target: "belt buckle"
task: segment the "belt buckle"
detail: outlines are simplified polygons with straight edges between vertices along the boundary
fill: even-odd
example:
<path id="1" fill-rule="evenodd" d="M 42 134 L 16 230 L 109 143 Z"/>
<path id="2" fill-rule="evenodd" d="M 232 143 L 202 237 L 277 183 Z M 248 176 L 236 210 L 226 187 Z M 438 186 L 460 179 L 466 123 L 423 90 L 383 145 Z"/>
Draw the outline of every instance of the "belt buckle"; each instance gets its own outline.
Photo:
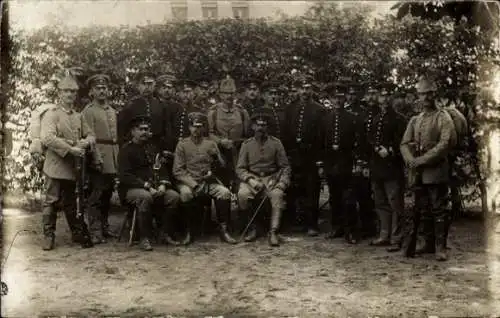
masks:
<path id="1" fill-rule="evenodd" d="M 339 145 L 335 144 L 332 146 L 332 148 L 335 152 L 336 151 L 339 149 Z"/>

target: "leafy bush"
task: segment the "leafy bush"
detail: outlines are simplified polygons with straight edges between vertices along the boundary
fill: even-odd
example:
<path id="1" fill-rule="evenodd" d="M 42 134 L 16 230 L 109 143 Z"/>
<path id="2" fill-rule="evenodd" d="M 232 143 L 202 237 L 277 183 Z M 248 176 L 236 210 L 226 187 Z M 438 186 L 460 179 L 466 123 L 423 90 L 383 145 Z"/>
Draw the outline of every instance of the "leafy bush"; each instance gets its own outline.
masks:
<path id="1" fill-rule="evenodd" d="M 38 192 L 42 184 L 40 176 L 32 165 L 27 151 L 29 144 L 27 137 L 28 120 L 32 109 L 54 99 L 54 87 L 50 84 L 53 74 L 63 67 L 80 66 L 89 71 L 103 65 L 112 77 L 113 104 L 119 108 L 133 92 L 133 77 L 138 70 L 161 71 L 171 69 L 181 78 L 219 80 L 227 68 L 238 83 L 248 77 L 279 80 L 284 83 L 292 80 L 294 71 L 313 73 L 319 82 L 333 81 L 339 76 L 348 75 L 359 81 L 368 82 L 392 81 L 403 87 L 409 87 L 415 83 L 418 75 L 424 72 L 437 76 L 440 82 L 450 87 L 458 87 L 471 92 L 476 91 L 475 83 L 479 80 L 488 80 L 488 69 L 499 55 L 491 41 L 477 29 L 472 29 L 445 19 L 435 22 L 424 21 L 418 18 L 406 18 L 400 21 L 389 16 L 371 23 L 362 8 L 341 10 L 334 5 L 317 5 L 303 17 L 282 19 L 276 22 L 261 20 L 244 21 L 238 20 L 193 21 L 132 28 L 95 27 L 83 29 L 71 29 L 54 26 L 29 34 L 20 32 L 13 34 L 13 70 L 10 82 L 8 110 L 10 127 L 14 130 L 15 143 L 12 156 L 6 158 L 4 181 L 8 189 L 22 189 L 26 192 Z M 481 113 L 477 113 L 471 102 L 473 95 L 464 95 L 473 116 L 490 116 L 491 112 L 485 103 L 480 107 Z M 470 171 L 463 181 L 473 185 L 477 180 Z M 487 129 L 475 128 L 476 134 L 488 134 Z M 474 157 L 468 156 L 465 165 L 470 165 Z"/>

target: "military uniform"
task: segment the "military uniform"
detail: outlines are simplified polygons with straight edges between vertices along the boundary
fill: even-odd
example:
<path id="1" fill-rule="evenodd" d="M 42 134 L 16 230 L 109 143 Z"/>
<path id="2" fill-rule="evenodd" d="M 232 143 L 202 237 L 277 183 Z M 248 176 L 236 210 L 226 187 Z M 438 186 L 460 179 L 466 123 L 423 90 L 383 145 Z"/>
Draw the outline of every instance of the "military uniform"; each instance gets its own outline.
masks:
<path id="1" fill-rule="evenodd" d="M 250 200 L 253 200 L 260 192 L 252 187 L 251 180 L 257 180 L 268 186 L 271 182 L 275 183 L 265 192 L 271 203 L 272 214 L 271 219 L 270 244 L 274 246 L 280 244 L 276 235 L 280 225 L 281 214 L 285 207 L 285 202 L 284 197 L 286 188 L 290 185 L 290 177 L 291 171 L 284 147 L 280 140 L 275 137 L 264 134 L 262 139 L 255 137 L 250 138 L 243 143 L 239 155 L 236 172 L 241 182 L 238 194 L 239 205 L 242 212 L 249 217 Z M 272 117 L 263 113 L 258 113 L 253 115 L 253 120 L 262 125 L 272 120 Z M 255 227 L 252 227 L 250 234 L 246 239 L 248 241 L 255 239 Z"/>
<path id="2" fill-rule="evenodd" d="M 150 241 L 153 235 L 152 227 L 153 219 L 153 209 L 154 205 L 161 205 L 160 213 L 157 216 L 161 221 L 163 227 L 162 234 L 167 242 L 174 242 L 169 236 L 171 229 L 172 219 L 178 211 L 179 199 L 179 194 L 173 189 L 169 171 L 166 166 L 162 164 L 159 170 L 155 171 L 154 165 L 160 164 L 161 152 L 155 145 L 148 140 L 137 142 L 131 140 L 124 145 L 120 150 L 118 159 L 119 167 L 119 177 L 120 181 L 119 190 L 121 201 L 134 206 L 138 209 L 138 220 L 139 228 L 142 239 L 141 244 L 143 249 L 148 250 L 152 250 Z M 132 120 L 130 125 L 132 129 L 144 125 L 149 125 L 150 122 L 149 117 L 139 116 Z M 165 186 L 165 192 L 156 192 L 152 189 L 158 190 L 161 185 Z"/>
<path id="3" fill-rule="evenodd" d="M 447 229 L 446 221 L 448 217 L 446 208 L 447 202 L 449 175 L 449 168 L 448 156 L 450 151 L 453 131 L 453 121 L 447 112 L 434 106 L 428 107 L 420 114 L 411 118 L 401 141 L 401 153 L 406 163 L 409 167 L 409 185 L 413 189 L 415 197 L 415 214 L 412 223 L 409 227 L 403 246 L 405 255 L 410 256 L 415 253 L 414 246 L 414 241 L 420 217 L 424 227 L 423 232 L 425 239 L 425 245 L 420 251 L 425 252 L 436 252 L 436 259 L 441 261 L 447 259 L 445 248 Z M 437 90 L 435 84 L 422 77 L 417 85 L 417 91 L 421 94 L 427 94 Z M 434 99 L 429 102 L 434 103 Z"/>
<path id="4" fill-rule="evenodd" d="M 209 133 L 211 137 L 217 144 L 226 162 L 226 167 L 222 174 L 222 182 L 230 187 L 235 178 L 235 169 L 239 151 L 242 141 L 248 138 L 250 131 L 250 119 L 247 111 L 237 104 L 232 104 L 222 101 L 212 107 L 208 113 L 208 123 Z M 236 87 L 232 78 L 226 78 L 221 81 L 219 90 L 221 94 L 234 94 L 236 91 Z M 224 140 L 230 140 L 233 144 L 229 147 L 224 145 Z"/>
<path id="5" fill-rule="evenodd" d="M 360 129 L 360 124 L 356 119 L 355 115 L 345 110 L 344 105 L 337 105 L 329 112 L 323 116 L 320 127 L 321 133 L 321 143 L 320 162 L 318 162 L 318 166 L 323 168 L 327 182 L 330 195 L 329 199 L 332 225 L 332 231 L 327 237 L 334 238 L 344 235 L 349 242 L 353 241 L 350 236 L 357 235 L 359 221 L 357 211 L 354 209 L 352 187 L 352 172 L 354 165 L 354 155 L 358 132 Z M 342 85 L 335 85 L 332 89 L 333 93 L 338 96 L 345 96 L 345 87 Z"/>
<path id="6" fill-rule="evenodd" d="M 102 157 L 102 161 L 99 166 L 99 170 L 91 170 L 90 176 L 91 192 L 88 201 L 88 215 L 89 229 L 93 237 L 94 244 L 104 242 L 104 238 L 110 236 L 109 229 L 108 216 L 110 208 L 110 200 L 113 192 L 118 166 L 118 154 L 117 113 L 115 109 L 109 105 L 107 101 L 101 104 L 95 100 L 83 109 L 82 114 L 83 117 L 96 138 L 96 146 Z M 99 74 L 91 77 L 86 81 L 89 87 L 107 86 L 109 83 L 109 76 Z"/>
<path id="7" fill-rule="evenodd" d="M 192 136 L 183 139 L 178 143 L 176 148 L 173 169 L 173 174 L 177 181 L 180 194 L 181 202 L 186 205 L 193 207 L 193 199 L 201 196 L 205 196 L 215 200 L 217 217 L 220 227 L 221 238 L 226 242 L 233 244 L 237 242 L 230 235 L 228 231 L 227 225 L 230 221 L 231 203 L 231 192 L 211 174 L 217 164 L 222 164 L 222 158 L 216 143 L 212 140 L 205 137 L 200 133 L 200 136 Z M 203 128 L 203 114 L 199 113 L 190 113 L 190 126 Z"/>
<path id="8" fill-rule="evenodd" d="M 258 81 L 254 79 L 249 79 L 245 84 L 247 85 L 247 89 L 252 89 L 257 91 L 256 95 L 251 97 L 247 96 L 242 100 L 241 104 L 246 111 L 248 112 L 249 116 L 252 116 L 256 111 L 264 106 L 265 101 L 259 96 L 258 97 L 259 92 Z"/>
<path id="9" fill-rule="evenodd" d="M 319 203 L 320 187 L 321 183 L 317 171 L 316 163 L 319 159 L 319 152 L 321 147 L 320 136 L 318 128 L 325 113 L 322 106 L 310 98 L 298 99 L 291 105 L 287 108 L 285 117 L 286 127 L 283 143 L 289 157 L 292 171 L 292 185 L 287 194 L 291 199 L 289 202 L 291 207 L 295 207 L 302 214 L 306 213 L 306 225 L 310 235 L 316 235 L 318 232 Z M 308 83 L 302 83 L 303 86 Z"/>
<path id="10" fill-rule="evenodd" d="M 285 126 L 285 107 L 276 99 L 272 101 L 268 98 L 259 109 L 258 107 L 254 112 L 254 114 L 263 114 L 270 119 L 268 125 L 268 133 L 273 136 L 281 140 L 282 140 L 284 136 Z M 267 94 L 271 94 L 278 95 L 277 83 L 269 82 L 264 84 L 264 88 Z"/>
<path id="11" fill-rule="evenodd" d="M 371 146 L 369 165 L 372 189 L 374 195 L 375 207 L 380 223 L 379 237 L 371 243 L 374 245 L 388 245 L 386 244 L 398 245 L 400 242 L 404 209 L 404 164 L 398 148 L 406 126 L 406 119 L 394 110 L 391 105 L 387 105 L 376 115 L 373 121 L 373 129 L 371 134 L 368 139 Z M 387 96 L 387 91 L 384 87 L 380 93 Z"/>
<path id="12" fill-rule="evenodd" d="M 141 95 L 133 98 L 118 114 L 118 139 L 119 145 L 124 145 L 129 139 L 127 135 L 129 131 L 130 124 L 133 119 L 139 116 L 147 116 L 151 118 L 151 141 L 159 149 L 166 150 L 166 137 L 168 132 L 167 127 L 167 117 L 165 109 L 153 94 L 145 96 Z M 146 82 L 154 82 L 154 79 L 148 75 L 142 76 L 142 80 Z"/>
<path id="13" fill-rule="evenodd" d="M 63 209 L 74 240 L 82 244 L 82 247 L 92 247 L 86 223 L 83 218 L 78 218 L 76 211 L 75 181 L 77 177 L 76 172 L 76 159 L 71 153 L 80 140 L 85 137 L 88 145 L 92 146 L 95 140 L 92 132 L 80 114 L 72 110 L 58 106 L 47 111 L 41 122 L 41 142 L 46 148 L 46 156 L 43 166 L 43 171 L 46 177 L 45 184 L 45 198 L 43 204 L 43 230 L 45 239 L 43 249 L 50 250 L 54 248 L 54 243 L 57 215 L 56 204 L 62 200 Z M 66 91 L 71 90 L 76 92 L 78 88 L 76 81 L 68 75 L 59 82 L 59 89 Z M 94 151 L 93 161 L 97 163 L 101 160 L 97 151 Z"/>
<path id="14" fill-rule="evenodd" d="M 353 177 L 354 194 L 359 206 L 359 214 L 361 219 L 362 227 L 365 236 L 369 236 L 376 235 L 377 229 L 377 215 L 375 214 L 371 188 L 370 173 L 368 167 L 368 163 L 372 148 L 368 141 L 373 132 L 373 118 L 378 115 L 379 109 L 375 103 L 367 101 L 359 101 L 353 100 L 349 108 L 356 116 L 358 121 L 361 125 L 361 129 L 357 140 L 355 154 L 355 159 L 357 163 L 362 169 L 362 173 L 356 173 Z M 367 94 L 374 94 L 378 92 L 374 87 L 368 87 Z"/>

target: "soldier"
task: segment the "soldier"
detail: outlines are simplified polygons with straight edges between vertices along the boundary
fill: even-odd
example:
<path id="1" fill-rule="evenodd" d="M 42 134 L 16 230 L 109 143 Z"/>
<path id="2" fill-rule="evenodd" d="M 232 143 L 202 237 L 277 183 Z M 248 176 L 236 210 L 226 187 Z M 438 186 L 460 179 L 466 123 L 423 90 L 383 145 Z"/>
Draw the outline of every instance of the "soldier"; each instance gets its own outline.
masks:
<path id="1" fill-rule="evenodd" d="M 270 116 L 271 116 L 272 120 L 268 124 L 267 130 L 269 134 L 281 140 L 283 136 L 285 116 L 283 104 L 282 106 L 279 102 L 279 98 L 278 91 L 279 84 L 273 81 L 269 81 L 264 84 L 264 104 L 261 108 L 256 109 L 254 113 L 265 113 Z"/>
<path id="2" fill-rule="evenodd" d="M 50 250 L 54 249 L 57 213 L 56 207 L 57 202 L 62 201 L 63 209 L 74 241 L 80 243 L 83 248 L 93 247 L 87 227 L 83 218 L 76 215 L 77 201 L 75 194 L 76 181 L 77 177 L 75 171 L 76 157 L 84 156 L 86 148 L 95 146 L 95 138 L 80 114 L 74 111 L 76 95 L 78 91 L 78 84 L 72 76 L 65 75 L 58 84 L 60 100 L 56 107 L 48 110 L 42 120 L 41 127 L 41 142 L 46 148 L 46 156 L 43 166 L 43 171 L 46 177 L 45 184 L 45 198 L 43 204 L 43 229 L 44 235 L 43 250 Z M 97 164 L 100 160 L 98 152 L 94 152 L 93 159 Z"/>
<path id="3" fill-rule="evenodd" d="M 284 147 L 280 140 L 275 137 L 268 135 L 267 130 L 268 122 L 272 121 L 272 117 L 267 113 L 255 113 L 252 117 L 254 137 L 250 138 L 244 142 L 240 151 L 238 161 L 236 172 L 241 182 L 238 194 L 238 199 L 240 208 L 243 214 L 247 216 L 249 222 L 252 216 L 249 213 L 250 201 L 255 199 L 261 193 L 269 198 L 271 205 L 271 222 L 269 236 L 269 244 L 272 246 L 279 246 L 279 239 L 277 233 L 279 229 L 281 216 L 286 204 L 284 198 L 286 190 L 290 183 L 290 175 L 291 171 Z M 244 239 L 247 242 L 254 241 L 257 237 L 257 230 L 253 223 Z"/>
<path id="4" fill-rule="evenodd" d="M 161 222 L 162 227 L 160 236 L 162 242 L 177 245 L 181 244 L 170 237 L 172 229 L 172 220 L 178 210 L 179 200 L 179 194 L 172 188 L 172 184 L 167 167 L 161 164 L 161 153 L 154 143 L 150 142 L 150 134 L 151 120 L 149 116 L 139 115 L 130 121 L 130 132 L 131 138 L 120 150 L 118 159 L 120 184 L 119 193 L 121 200 L 127 204 L 135 206 L 137 210 L 137 215 L 141 240 L 141 248 L 146 251 L 152 251 L 151 241 L 153 234 L 152 224 L 154 215 L 153 208 L 157 205 L 161 206 L 160 211 L 156 216 Z M 155 165 L 161 165 L 158 170 L 153 169 Z"/>
<path id="5" fill-rule="evenodd" d="M 211 108 L 208 114 L 208 119 L 209 133 L 212 139 L 217 143 L 226 162 L 226 167 L 222 182 L 227 185 L 231 185 L 236 176 L 234 172 L 235 170 L 238 157 L 238 152 L 241 146 L 242 141 L 249 137 L 250 123 L 248 112 L 235 101 L 234 96 L 236 92 L 236 88 L 233 78 L 227 77 L 220 82 L 219 92 L 221 101 Z"/>
<path id="6" fill-rule="evenodd" d="M 404 163 L 398 148 L 403 134 L 406 127 L 406 119 L 394 110 L 388 99 L 388 85 L 382 85 L 378 102 L 381 111 L 373 118 L 373 129 L 371 135 L 368 137 L 371 148 L 371 153 L 369 159 L 369 165 L 371 182 L 375 205 L 375 210 L 378 216 L 380 224 L 380 229 L 378 234 L 378 238 L 372 241 L 371 245 L 377 246 L 388 245 L 399 246 L 401 237 L 402 225 L 404 209 Z"/>
<path id="7" fill-rule="evenodd" d="M 336 238 L 344 236 L 349 243 L 356 243 L 357 239 L 353 237 L 357 229 L 356 211 L 352 211 L 352 194 L 349 189 L 352 179 L 352 172 L 354 160 L 354 153 L 357 133 L 360 128 L 355 116 L 344 108 L 346 88 L 344 84 L 339 83 L 330 87 L 331 96 L 333 106 L 332 110 L 323 116 L 320 127 L 321 145 L 320 160 L 317 164 L 318 168 L 318 173 L 321 178 L 326 178 L 330 195 L 329 199 L 331 215 L 332 229 L 327 238 Z"/>
<path id="8" fill-rule="evenodd" d="M 409 169 L 409 183 L 415 195 L 415 206 L 412 229 L 407 229 L 409 233 L 405 238 L 403 244 L 404 254 L 409 257 L 416 253 L 435 253 L 437 261 L 446 261 L 447 257 L 445 246 L 446 238 L 447 202 L 449 174 L 449 165 L 448 158 L 453 131 L 453 121 L 447 112 L 436 107 L 435 94 L 437 87 L 432 80 L 422 77 L 417 85 L 417 92 L 423 109 L 422 113 L 411 118 L 401 141 L 401 153 L 405 162 Z M 417 230 L 420 216 L 423 224 L 423 232 L 425 239 L 425 245 L 415 251 L 416 228 Z"/>
<path id="9" fill-rule="evenodd" d="M 294 86 L 297 88 L 299 97 L 286 110 L 286 126 L 285 137 L 283 143 L 289 157 L 292 171 L 292 186 L 287 194 L 291 199 L 292 202 L 288 201 L 292 207 L 297 206 L 298 210 L 306 214 L 306 223 L 307 231 L 309 236 L 315 236 L 319 234 L 318 222 L 319 212 L 319 201 L 320 187 L 321 183 L 317 171 L 316 162 L 319 161 L 319 152 L 321 145 L 318 128 L 324 115 L 323 106 L 312 99 L 312 95 L 310 90 L 311 84 L 305 79 L 296 81 Z"/>
<path id="10" fill-rule="evenodd" d="M 372 135 L 373 125 L 373 119 L 377 114 L 379 110 L 377 96 L 378 90 L 371 85 L 367 87 L 367 91 L 363 101 L 351 100 L 350 110 L 356 115 L 358 122 L 363 126 L 357 139 L 356 151 L 355 153 L 356 165 L 359 166 L 361 173 L 356 173 L 353 181 L 355 197 L 359 205 L 359 214 L 361 219 L 363 236 L 370 237 L 377 234 L 377 216 L 374 211 L 374 203 L 372 198 L 372 194 L 370 178 L 370 172 L 368 166 L 369 154 L 371 154 L 372 148 L 368 142 L 368 138 Z"/>
<path id="11" fill-rule="evenodd" d="M 108 88 L 110 79 L 107 75 L 101 74 L 97 74 L 87 79 L 87 85 L 90 89 L 89 94 L 93 101 L 83 109 L 82 115 L 88 126 L 96 138 L 96 146 L 102 157 L 102 161 L 96 169 L 90 171 L 91 192 L 88 201 L 88 215 L 89 229 L 91 233 L 93 244 L 105 243 L 105 238 L 112 237 L 109 228 L 108 216 L 110 207 L 110 201 L 113 191 L 118 167 L 117 162 L 119 148 L 117 141 L 117 112 L 108 104 Z"/>
<path id="12" fill-rule="evenodd" d="M 259 81 L 251 78 L 247 80 L 245 84 L 246 84 L 245 95 L 243 100 L 242 105 L 246 110 L 251 117 L 255 111 L 260 108 L 264 105 L 264 101 L 260 94 Z"/>
<path id="13" fill-rule="evenodd" d="M 217 164 L 223 165 L 224 163 L 216 143 L 214 141 L 207 138 L 202 134 L 206 116 L 198 112 L 189 113 L 189 123 L 190 137 L 181 140 L 176 147 L 173 170 L 173 174 L 178 182 L 178 187 L 182 204 L 185 206 L 185 211 L 194 211 L 194 199 L 206 196 L 215 200 L 216 211 L 220 229 L 220 236 L 222 240 L 230 244 L 238 243 L 231 236 L 228 231 L 228 223 L 230 222 L 231 204 L 231 193 L 213 174 L 214 169 Z"/>
<path id="14" fill-rule="evenodd" d="M 163 74 L 157 78 L 157 95 L 161 104 L 164 108 L 166 120 L 166 128 L 167 132 L 166 137 L 166 145 L 165 149 L 173 153 L 179 137 L 177 128 L 178 130 L 179 123 L 176 122 L 176 118 L 179 113 L 181 113 L 183 108 L 178 97 L 176 95 L 175 85 L 176 79 L 173 74 Z"/>
<path id="15" fill-rule="evenodd" d="M 31 112 L 30 124 L 29 128 L 31 143 L 29 149 L 32 158 L 34 163 L 40 171 L 42 171 L 44 162 L 45 147 L 42 145 L 40 133 L 41 133 L 41 122 L 44 116 L 48 111 L 57 107 L 57 105 L 53 104 L 43 104 Z"/>
<path id="16" fill-rule="evenodd" d="M 145 72 L 138 75 L 140 95 L 132 99 L 130 103 L 121 110 L 118 115 L 118 133 L 119 145 L 123 145 L 128 141 L 127 138 L 128 128 L 130 126 L 130 122 L 137 116 L 149 116 L 151 119 L 151 143 L 152 141 L 159 150 L 166 150 L 167 145 L 166 138 L 168 132 L 166 126 L 167 120 L 165 108 L 161 105 L 159 101 L 154 95 L 154 91 L 156 82 L 154 76 L 150 73 Z"/>

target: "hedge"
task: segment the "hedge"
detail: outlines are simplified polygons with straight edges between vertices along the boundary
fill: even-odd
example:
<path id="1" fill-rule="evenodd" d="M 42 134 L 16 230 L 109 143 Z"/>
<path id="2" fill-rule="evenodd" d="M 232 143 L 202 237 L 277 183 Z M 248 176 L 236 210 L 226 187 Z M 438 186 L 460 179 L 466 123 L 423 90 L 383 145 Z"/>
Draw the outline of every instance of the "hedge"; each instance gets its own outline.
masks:
<path id="1" fill-rule="evenodd" d="M 488 69 L 497 63 L 498 51 L 489 38 L 483 35 L 478 29 L 456 24 L 450 20 L 431 22 L 409 17 L 399 21 L 389 16 L 371 22 L 363 9 L 355 8 L 341 10 L 334 5 L 317 5 L 303 17 L 285 18 L 278 21 L 256 20 L 245 21 L 239 20 L 192 21 L 130 28 L 97 27 L 77 29 L 53 26 L 31 33 L 15 32 L 12 36 L 12 68 L 9 82 L 8 103 L 9 125 L 14 131 L 14 144 L 13 155 L 6 158 L 3 184 L 8 190 L 21 189 L 29 194 L 41 190 L 42 181 L 29 160 L 27 131 L 30 112 L 40 104 L 54 99 L 54 87 L 50 84 L 53 74 L 64 67 L 81 66 L 88 72 L 103 67 L 112 77 L 113 104 L 119 108 L 133 93 L 133 76 L 139 70 L 148 70 L 158 73 L 171 68 L 180 78 L 218 80 L 228 71 L 238 83 L 250 76 L 264 80 L 277 79 L 286 84 L 296 72 L 313 74 L 317 81 L 323 83 L 333 81 L 339 76 L 351 76 L 357 81 L 373 83 L 390 80 L 403 88 L 412 86 L 421 73 L 431 73 L 446 87 L 461 88 L 474 93 L 478 88 L 474 85 L 480 80 L 487 83 L 491 78 Z M 476 113 L 471 95 L 464 96 L 473 115 L 486 117 L 491 113 L 485 102 Z M 477 180 L 477 174 L 468 173 L 463 181 L 473 185 Z M 486 134 L 484 126 L 474 129 L 479 134 Z"/>

